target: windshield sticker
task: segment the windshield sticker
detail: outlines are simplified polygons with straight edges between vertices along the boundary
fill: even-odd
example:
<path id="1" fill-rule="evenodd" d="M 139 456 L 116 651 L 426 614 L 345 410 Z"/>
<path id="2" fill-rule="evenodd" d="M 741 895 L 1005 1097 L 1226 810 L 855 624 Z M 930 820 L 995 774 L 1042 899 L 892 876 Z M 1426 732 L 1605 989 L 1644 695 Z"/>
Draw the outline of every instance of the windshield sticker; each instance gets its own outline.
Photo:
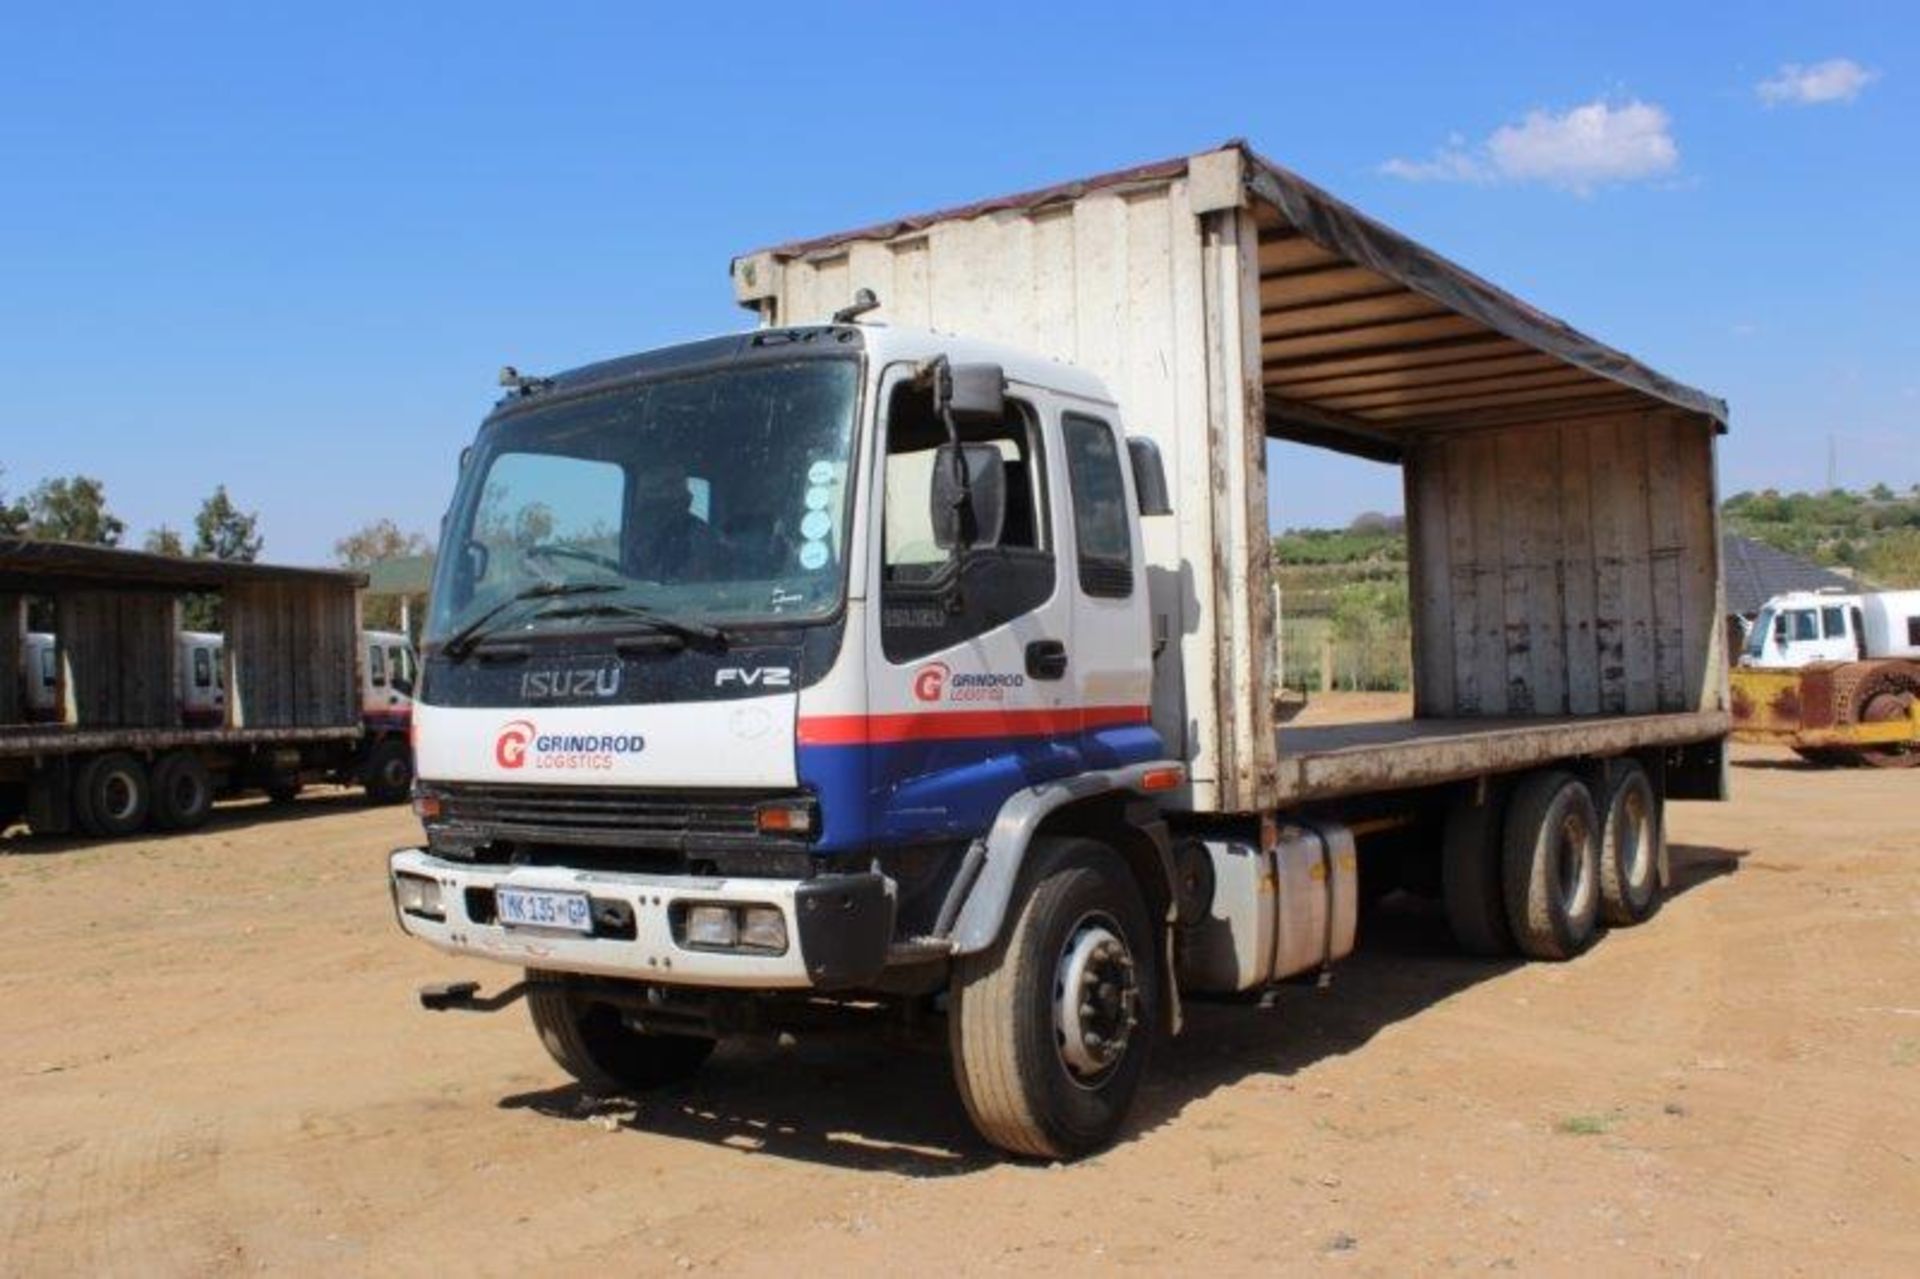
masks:
<path id="1" fill-rule="evenodd" d="M 825 460 L 817 460 L 810 466 L 807 477 L 809 484 L 815 486 L 824 486 L 832 482 L 835 476 L 833 464 Z"/>
<path id="2" fill-rule="evenodd" d="M 817 540 L 809 540 L 802 545 L 798 553 L 798 561 L 805 570 L 816 570 L 826 565 L 829 558 L 829 552 L 824 542 Z"/>
<path id="3" fill-rule="evenodd" d="M 831 518 L 822 510 L 812 510 L 803 518 L 800 527 L 803 538 L 809 541 L 823 541 L 831 530 Z"/>
<path id="4" fill-rule="evenodd" d="M 809 512 L 821 512 L 828 505 L 830 498 L 830 491 L 825 486 L 814 486 L 807 489 L 804 496 L 804 503 Z"/>

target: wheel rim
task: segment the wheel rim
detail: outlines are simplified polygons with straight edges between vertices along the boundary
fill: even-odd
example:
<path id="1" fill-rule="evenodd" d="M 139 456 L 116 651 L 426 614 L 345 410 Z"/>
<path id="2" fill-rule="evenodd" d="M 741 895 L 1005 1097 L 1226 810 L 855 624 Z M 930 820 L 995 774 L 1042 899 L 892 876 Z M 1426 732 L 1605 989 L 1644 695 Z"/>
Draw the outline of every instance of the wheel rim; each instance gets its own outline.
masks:
<path id="1" fill-rule="evenodd" d="M 100 797 L 102 811 L 108 819 L 116 822 L 130 819 L 137 808 L 137 791 L 132 779 L 123 771 L 115 771 L 104 777 Z"/>
<path id="2" fill-rule="evenodd" d="M 1646 888 L 1652 874 L 1653 839 L 1649 805 L 1644 794 L 1636 787 L 1626 791 L 1621 798 L 1621 820 L 1619 824 L 1621 844 L 1618 854 L 1624 880 L 1629 887 L 1637 891 Z"/>
<path id="3" fill-rule="evenodd" d="M 1556 850 L 1560 902 L 1563 912 L 1570 918 L 1579 918 L 1586 909 L 1593 890 L 1591 868 L 1587 855 L 1591 834 L 1588 823 L 1580 812 L 1574 811 L 1566 814 L 1555 828 Z"/>
<path id="4" fill-rule="evenodd" d="M 1053 1007 L 1056 1050 L 1070 1080 L 1081 1087 L 1096 1088 L 1117 1068 L 1126 1055 L 1138 1017 L 1138 987 L 1133 958 L 1117 924 L 1103 913 L 1083 916 L 1068 935 L 1056 968 Z"/>

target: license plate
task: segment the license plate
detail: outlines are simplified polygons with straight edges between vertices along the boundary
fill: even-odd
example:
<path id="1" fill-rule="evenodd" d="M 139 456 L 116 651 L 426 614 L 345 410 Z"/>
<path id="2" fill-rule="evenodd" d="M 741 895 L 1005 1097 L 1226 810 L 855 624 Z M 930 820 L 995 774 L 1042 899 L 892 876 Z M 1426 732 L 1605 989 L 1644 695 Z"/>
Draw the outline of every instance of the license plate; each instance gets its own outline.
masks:
<path id="1" fill-rule="evenodd" d="M 495 891 L 497 919 L 505 926 L 554 929 L 591 934 L 592 922 L 588 896 L 582 893 L 500 886 Z"/>

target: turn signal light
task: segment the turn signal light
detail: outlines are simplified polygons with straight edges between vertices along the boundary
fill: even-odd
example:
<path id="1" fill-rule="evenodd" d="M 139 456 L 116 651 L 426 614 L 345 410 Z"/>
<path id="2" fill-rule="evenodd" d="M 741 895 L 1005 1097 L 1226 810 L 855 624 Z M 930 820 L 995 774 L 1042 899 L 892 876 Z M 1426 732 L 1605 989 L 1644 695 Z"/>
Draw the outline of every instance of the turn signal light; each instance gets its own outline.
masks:
<path id="1" fill-rule="evenodd" d="M 811 834 L 814 829 L 814 811 L 810 805 L 786 803 L 764 804 L 757 809 L 756 822 L 758 831 L 763 834 Z"/>
<path id="2" fill-rule="evenodd" d="M 439 795 L 430 793 L 416 793 L 412 800 L 412 808 L 415 815 L 423 821 L 437 820 L 442 815 L 442 802 Z"/>
<path id="3" fill-rule="evenodd" d="M 1185 782 L 1185 769 L 1180 766 L 1170 766 L 1150 770 L 1143 774 L 1139 783 L 1139 789 L 1146 792 L 1162 792 L 1176 789 Z"/>

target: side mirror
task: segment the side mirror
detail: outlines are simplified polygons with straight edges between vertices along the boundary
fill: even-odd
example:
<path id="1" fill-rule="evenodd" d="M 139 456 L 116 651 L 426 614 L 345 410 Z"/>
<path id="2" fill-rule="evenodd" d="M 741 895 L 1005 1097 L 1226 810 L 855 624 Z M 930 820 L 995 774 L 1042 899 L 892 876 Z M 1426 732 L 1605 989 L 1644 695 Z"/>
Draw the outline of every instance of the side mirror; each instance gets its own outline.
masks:
<path id="1" fill-rule="evenodd" d="M 992 424 L 1002 422 L 1005 416 L 1005 375 L 1002 367 L 996 364 L 957 364 L 948 366 L 947 405 L 956 421 Z"/>
<path id="2" fill-rule="evenodd" d="M 931 488 L 931 521 L 936 543 L 943 550 L 980 546 L 991 547 L 1000 544 L 1006 511 L 1005 461 L 998 448 L 990 444 L 959 445 L 966 469 L 967 483 L 961 486 L 953 444 L 939 446 L 934 459 Z"/>
<path id="3" fill-rule="evenodd" d="M 1150 439 L 1129 436 L 1126 441 L 1136 495 L 1136 505 L 1140 516 L 1149 517 L 1171 515 L 1173 511 L 1162 457 L 1157 445 Z"/>

